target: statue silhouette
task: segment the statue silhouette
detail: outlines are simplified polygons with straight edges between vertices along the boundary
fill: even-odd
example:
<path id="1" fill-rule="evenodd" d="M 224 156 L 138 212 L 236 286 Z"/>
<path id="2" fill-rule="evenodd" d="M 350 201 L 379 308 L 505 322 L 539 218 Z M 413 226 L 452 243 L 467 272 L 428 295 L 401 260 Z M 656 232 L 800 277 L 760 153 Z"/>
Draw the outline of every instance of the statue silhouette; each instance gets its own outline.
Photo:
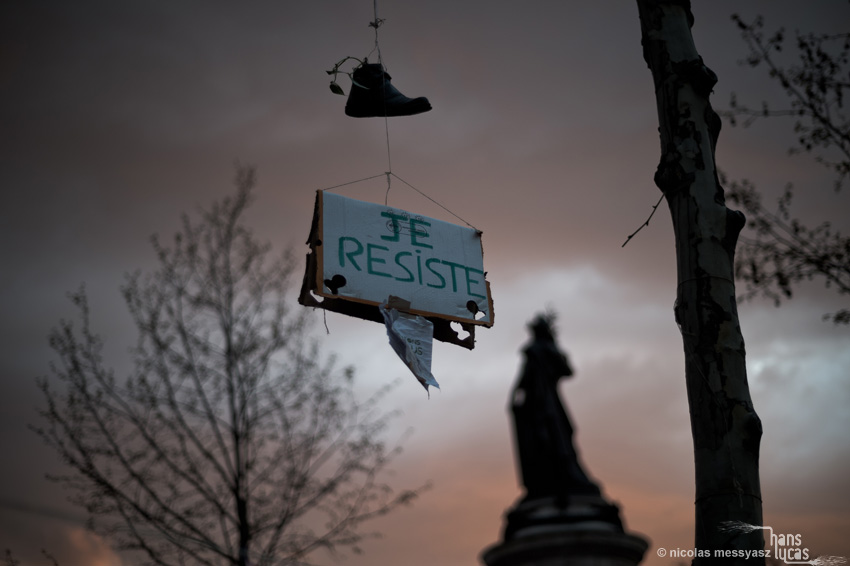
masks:
<path id="1" fill-rule="evenodd" d="M 526 493 L 526 499 L 535 499 L 553 495 L 564 503 L 570 494 L 601 494 L 598 486 L 588 478 L 578 461 L 578 456 L 573 443 L 573 428 L 565 408 L 560 399 L 557 387 L 561 378 L 573 376 L 573 372 L 565 354 L 557 348 L 548 317 L 540 316 L 529 325 L 533 335 L 533 342 L 524 349 L 526 360 L 521 376 L 513 392 L 512 407 L 522 480 Z"/>
<path id="2" fill-rule="evenodd" d="M 574 375 L 566 355 L 557 347 L 552 327 L 553 315 L 540 315 L 529 325 L 533 338 L 530 344 L 523 350 L 525 361 L 520 377 L 513 391 L 511 402 L 520 475 L 526 494 L 508 514 L 505 538 L 510 538 L 519 530 L 540 524 L 552 525 L 592 521 L 622 531 L 618 508 L 603 499 L 598 485 L 590 479 L 581 466 L 573 441 L 573 427 L 559 395 L 557 387 L 560 379 Z"/>

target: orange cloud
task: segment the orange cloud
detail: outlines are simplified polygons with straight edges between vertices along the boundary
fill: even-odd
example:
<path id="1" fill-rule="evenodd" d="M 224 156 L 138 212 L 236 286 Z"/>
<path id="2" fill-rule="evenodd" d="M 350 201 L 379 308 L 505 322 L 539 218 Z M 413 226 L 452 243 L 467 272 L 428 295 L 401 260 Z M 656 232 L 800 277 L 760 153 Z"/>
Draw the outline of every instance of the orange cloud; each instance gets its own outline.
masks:
<path id="1" fill-rule="evenodd" d="M 69 529 L 67 534 L 69 542 L 78 561 L 89 566 L 123 566 L 123 562 L 121 559 L 100 536 L 90 531 L 80 527 L 74 527 Z"/>

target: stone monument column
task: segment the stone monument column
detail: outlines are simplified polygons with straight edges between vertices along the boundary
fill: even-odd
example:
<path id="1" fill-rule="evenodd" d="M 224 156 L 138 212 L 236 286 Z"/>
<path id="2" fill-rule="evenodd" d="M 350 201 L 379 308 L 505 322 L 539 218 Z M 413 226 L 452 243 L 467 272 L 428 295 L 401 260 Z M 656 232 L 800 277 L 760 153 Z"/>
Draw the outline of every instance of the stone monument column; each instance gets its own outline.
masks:
<path id="1" fill-rule="evenodd" d="M 635 566 L 641 561 L 649 542 L 640 535 L 625 533 L 618 507 L 604 498 L 598 485 L 584 471 L 573 441 L 573 428 L 556 386 L 560 380 L 573 374 L 566 356 L 556 345 L 550 316 L 538 316 L 530 325 L 533 341 L 524 349 L 525 363 L 511 399 L 515 444 L 519 475 L 526 494 L 507 511 L 502 541 L 485 549 L 480 557 L 487 566 Z"/>

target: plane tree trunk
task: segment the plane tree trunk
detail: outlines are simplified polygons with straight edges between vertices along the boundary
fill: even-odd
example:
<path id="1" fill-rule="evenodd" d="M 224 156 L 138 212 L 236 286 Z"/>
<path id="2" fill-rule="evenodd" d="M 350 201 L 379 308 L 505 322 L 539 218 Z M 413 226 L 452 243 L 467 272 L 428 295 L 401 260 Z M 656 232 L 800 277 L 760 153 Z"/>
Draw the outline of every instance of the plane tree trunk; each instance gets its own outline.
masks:
<path id="1" fill-rule="evenodd" d="M 722 563 L 763 564 L 735 556 L 743 550 L 758 551 L 764 548 L 762 530 L 732 532 L 723 528 L 727 521 L 762 526 L 762 509 L 758 465 L 762 427 L 751 400 L 746 373 L 744 341 L 738 319 L 733 271 L 734 253 L 739 233 L 745 222 L 743 215 L 726 207 L 715 164 L 715 147 L 721 124 L 708 99 L 717 78 L 698 55 L 691 33 L 693 17 L 688 0 L 638 0 L 644 57 L 654 78 L 662 156 L 654 178 L 669 205 L 675 234 L 678 279 L 675 318 L 683 337 L 686 383 L 694 447 L 696 485 L 695 502 L 695 548 L 712 554 L 695 558 L 695 565 L 718 561 L 716 551 L 729 551 Z"/>

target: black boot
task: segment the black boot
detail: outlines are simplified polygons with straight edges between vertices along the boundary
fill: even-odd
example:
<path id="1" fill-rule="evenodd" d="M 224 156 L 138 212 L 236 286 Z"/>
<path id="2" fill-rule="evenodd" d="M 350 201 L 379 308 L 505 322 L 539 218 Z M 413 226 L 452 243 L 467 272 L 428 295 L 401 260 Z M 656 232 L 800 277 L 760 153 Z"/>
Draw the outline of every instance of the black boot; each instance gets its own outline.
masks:
<path id="1" fill-rule="evenodd" d="M 384 70 L 381 64 L 373 64 L 365 63 L 354 71 L 352 85 L 348 100 L 345 109 L 346 115 L 353 117 L 378 117 L 407 116 L 422 113 L 433 109 L 425 96 L 412 99 L 405 96 L 390 83 L 391 78 Z"/>

